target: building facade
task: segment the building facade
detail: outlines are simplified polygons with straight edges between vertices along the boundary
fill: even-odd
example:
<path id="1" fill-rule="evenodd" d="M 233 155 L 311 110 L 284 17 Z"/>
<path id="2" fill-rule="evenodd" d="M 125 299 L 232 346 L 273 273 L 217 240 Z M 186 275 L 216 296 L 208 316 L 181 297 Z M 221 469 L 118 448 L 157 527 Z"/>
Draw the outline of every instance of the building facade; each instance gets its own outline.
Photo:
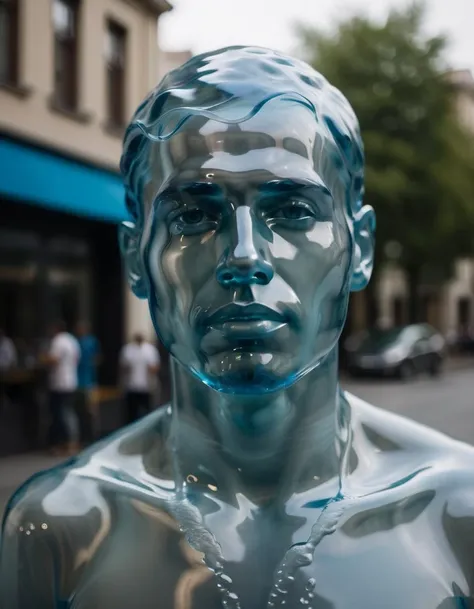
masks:
<path id="1" fill-rule="evenodd" d="M 0 0 L 0 241 L 0 326 L 13 338 L 30 345 L 44 338 L 49 324 L 60 317 L 70 325 L 83 318 L 90 321 L 103 346 L 102 384 L 116 384 L 118 351 L 126 338 L 137 329 L 150 333 L 149 315 L 145 304 L 135 299 L 125 287 L 117 242 L 117 224 L 126 218 L 123 188 L 118 169 L 124 127 L 134 110 L 158 79 L 157 18 L 171 7 L 166 0 Z"/>

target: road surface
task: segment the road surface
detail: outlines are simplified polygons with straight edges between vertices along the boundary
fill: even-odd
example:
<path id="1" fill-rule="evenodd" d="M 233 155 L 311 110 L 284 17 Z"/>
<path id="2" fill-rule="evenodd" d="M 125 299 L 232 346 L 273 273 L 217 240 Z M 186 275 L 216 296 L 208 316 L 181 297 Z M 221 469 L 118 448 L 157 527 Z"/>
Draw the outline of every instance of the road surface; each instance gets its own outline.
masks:
<path id="1" fill-rule="evenodd" d="M 341 382 L 344 388 L 370 403 L 410 418 L 434 428 L 462 441 L 474 444 L 474 367 L 461 370 L 450 371 L 437 379 L 425 378 L 421 377 L 406 383 L 395 380 L 366 381 L 362 382 L 346 381 Z"/>

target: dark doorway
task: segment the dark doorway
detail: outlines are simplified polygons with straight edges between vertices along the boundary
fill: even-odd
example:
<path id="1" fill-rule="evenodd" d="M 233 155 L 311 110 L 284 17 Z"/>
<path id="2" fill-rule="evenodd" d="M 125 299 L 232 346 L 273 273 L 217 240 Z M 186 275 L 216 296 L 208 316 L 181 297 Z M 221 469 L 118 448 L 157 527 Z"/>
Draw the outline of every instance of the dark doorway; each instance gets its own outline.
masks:
<path id="1" fill-rule="evenodd" d="M 103 358 L 99 379 L 100 384 L 116 385 L 118 353 L 123 342 L 124 310 L 124 294 L 120 254 L 117 239 L 117 227 L 111 224 L 49 210 L 35 205 L 1 199 L 0 212 L 0 323 L 10 337 L 42 344 L 50 324 L 58 319 L 63 319 L 71 331 L 80 319 L 88 320 L 101 343 Z"/>
<path id="2" fill-rule="evenodd" d="M 471 318 L 471 299 L 468 297 L 462 297 L 458 299 L 457 306 L 457 322 L 459 328 L 465 328 L 469 326 Z"/>
<path id="3" fill-rule="evenodd" d="M 404 299 L 400 296 L 393 297 L 392 306 L 392 310 L 393 324 L 397 327 L 402 326 L 405 322 L 405 303 Z"/>

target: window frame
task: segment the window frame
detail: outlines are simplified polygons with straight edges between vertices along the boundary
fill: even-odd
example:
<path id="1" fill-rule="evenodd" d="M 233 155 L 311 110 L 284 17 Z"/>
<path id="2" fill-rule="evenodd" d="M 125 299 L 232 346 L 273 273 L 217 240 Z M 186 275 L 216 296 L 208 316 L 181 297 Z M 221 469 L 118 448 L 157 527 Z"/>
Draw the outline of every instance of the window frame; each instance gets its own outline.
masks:
<path id="1" fill-rule="evenodd" d="M 59 109 L 71 113 L 77 113 L 79 106 L 79 91 L 80 35 L 81 0 L 53 0 L 52 5 L 53 51 L 53 96 L 54 106 Z M 55 19 L 54 11 L 57 4 L 61 4 L 71 11 L 73 15 L 72 33 L 61 38 Z M 67 81 L 62 83 L 60 73 L 66 74 Z M 66 58 L 65 66 L 59 66 L 59 60 Z"/>
<path id="2" fill-rule="evenodd" d="M 126 123 L 127 103 L 127 81 L 128 69 L 127 71 L 128 57 L 127 53 L 128 47 L 128 28 L 116 19 L 112 17 L 107 17 L 105 23 L 105 63 L 104 67 L 105 73 L 105 105 L 106 123 L 108 130 L 119 131 L 123 129 Z M 118 60 L 110 56 L 110 46 L 109 42 L 114 36 L 120 50 L 120 57 Z"/>
<path id="3" fill-rule="evenodd" d="M 20 80 L 20 16 L 21 7 L 20 4 L 22 0 L 0 0 L 0 5 L 7 15 L 7 19 L 9 34 L 5 47 L 6 53 L 7 73 L 4 79 L 0 73 L 0 85 L 10 87 L 18 87 Z"/>

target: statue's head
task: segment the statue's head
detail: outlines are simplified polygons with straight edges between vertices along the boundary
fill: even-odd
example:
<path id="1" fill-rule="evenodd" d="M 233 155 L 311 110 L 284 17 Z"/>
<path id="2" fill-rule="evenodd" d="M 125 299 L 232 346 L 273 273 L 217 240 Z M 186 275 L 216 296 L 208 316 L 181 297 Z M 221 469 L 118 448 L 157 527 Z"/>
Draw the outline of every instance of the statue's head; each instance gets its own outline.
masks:
<path id="1" fill-rule="evenodd" d="M 127 206 L 132 219 L 121 227 L 121 245 L 132 290 L 138 297 L 148 299 L 152 319 L 159 337 L 177 360 L 208 385 L 225 392 L 258 394 L 286 387 L 322 363 L 337 344 L 345 321 L 350 291 L 363 290 L 370 277 L 373 260 L 374 212 L 363 204 L 363 148 L 356 118 L 346 98 L 308 65 L 267 49 L 235 47 L 200 55 L 168 74 L 137 110 L 127 130 L 121 164 L 127 195 Z"/>

